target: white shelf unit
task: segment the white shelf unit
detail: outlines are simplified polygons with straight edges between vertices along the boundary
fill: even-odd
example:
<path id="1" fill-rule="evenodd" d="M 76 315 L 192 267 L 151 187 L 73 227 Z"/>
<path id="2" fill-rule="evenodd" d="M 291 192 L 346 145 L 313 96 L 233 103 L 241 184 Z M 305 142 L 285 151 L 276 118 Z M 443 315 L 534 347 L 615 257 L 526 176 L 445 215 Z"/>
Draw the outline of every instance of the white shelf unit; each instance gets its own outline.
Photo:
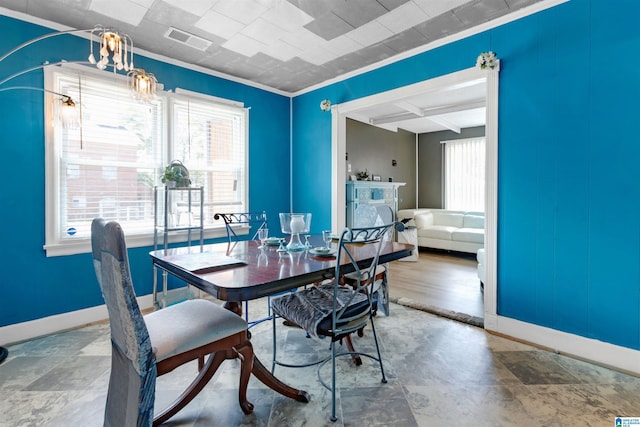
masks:
<path id="1" fill-rule="evenodd" d="M 154 188 L 154 250 L 164 249 L 168 248 L 170 236 L 186 232 L 186 243 L 188 247 L 196 243 L 202 246 L 204 242 L 204 192 L 203 187 L 155 187 Z M 173 299 L 169 299 L 168 288 L 168 273 L 154 266 L 153 291 L 153 301 L 156 306 L 162 308 L 181 300 L 193 298 L 193 293 L 188 285 L 181 291 L 173 294 Z M 161 273 L 162 288 L 159 295 L 158 288 L 158 277 Z"/>
<path id="2" fill-rule="evenodd" d="M 361 205 L 386 205 L 391 208 L 394 222 L 397 218 L 398 202 L 398 188 L 407 184 L 403 182 L 356 181 L 348 181 L 346 184 L 346 210 L 346 223 L 348 227 L 353 227 L 356 209 Z"/>

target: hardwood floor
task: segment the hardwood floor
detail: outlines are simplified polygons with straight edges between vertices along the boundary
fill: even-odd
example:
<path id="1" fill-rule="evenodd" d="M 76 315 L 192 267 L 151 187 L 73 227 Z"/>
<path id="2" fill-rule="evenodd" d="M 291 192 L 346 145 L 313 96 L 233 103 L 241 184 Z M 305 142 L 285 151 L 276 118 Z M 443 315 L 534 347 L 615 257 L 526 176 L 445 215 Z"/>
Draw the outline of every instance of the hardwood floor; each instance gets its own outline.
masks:
<path id="1" fill-rule="evenodd" d="M 390 297 L 411 299 L 419 303 L 482 318 L 483 314 L 483 295 L 477 275 L 477 262 L 474 254 L 446 252 L 421 248 L 418 262 L 406 262 L 396 261 L 390 264 Z"/>

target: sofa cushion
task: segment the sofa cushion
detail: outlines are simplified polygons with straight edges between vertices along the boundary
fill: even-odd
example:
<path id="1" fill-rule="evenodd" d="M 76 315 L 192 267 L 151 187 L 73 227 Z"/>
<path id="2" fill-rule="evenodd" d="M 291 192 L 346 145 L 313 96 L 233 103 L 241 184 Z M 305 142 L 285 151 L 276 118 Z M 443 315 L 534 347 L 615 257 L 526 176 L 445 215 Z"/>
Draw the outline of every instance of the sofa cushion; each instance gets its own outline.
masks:
<path id="1" fill-rule="evenodd" d="M 484 229 L 485 225 L 485 221 L 484 216 L 478 215 L 465 214 L 463 222 L 463 227 L 466 228 L 479 228 Z"/>
<path id="2" fill-rule="evenodd" d="M 433 212 L 434 222 L 435 225 L 439 225 L 455 227 L 459 228 L 463 226 L 463 220 L 464 216 L 462 213 L 440 212 Z"/>
<path id="3" fill-rule="evenodd" d="M 446 240 L 451 240 L 452 233 L 458 228 L 452 226 L 438 225 L 434 225 L 423 229 L 418 229 L 418 236 L 421 237 Z"/>
<path id="4" fill-rule="evenodd" d="M 417 215 L 422 213 L 426 213 L 430 212 L 430 209 L 426 208 L 420 208 L 416 209 L 401 209 L 397 211 L 397 216 L 398 220 L 404 219 L 407 218 L 413 218 Z"/>
<path id="5" fill-rule="evenodd" d="M 461 241 L 473 243 L 484 243 L 484 228 L 459 228 L 452 231 L 451 236 L 451 240 L 457 241 Z"/>
<path id="6" fill-rule="evenodd" d="M 433 225 L 433 214 L 431 213 L 421 213 L 415 215 L 414 220 L 415 224 L 418 229 L 424 229 L 432 225 Z"/>

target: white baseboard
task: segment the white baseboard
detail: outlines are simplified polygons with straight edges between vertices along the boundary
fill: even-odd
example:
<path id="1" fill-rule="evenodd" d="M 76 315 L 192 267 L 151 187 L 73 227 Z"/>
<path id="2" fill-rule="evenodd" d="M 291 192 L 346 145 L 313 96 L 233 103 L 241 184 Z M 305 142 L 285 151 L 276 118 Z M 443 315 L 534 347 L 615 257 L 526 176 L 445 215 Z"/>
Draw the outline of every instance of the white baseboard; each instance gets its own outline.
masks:
<path id="1" fill-rule="evenodd" d="M 517 340 L 548 348 L 560 353 L 575 357 L 601 365 L 640 376 L 640 351 L 565 332 L 520 321 L 506 317 L 485 315 L 485 329 L 513 338 Z"/>
<path id="2" fill-rule="evenodd" d="M 105 305 L 103 305 L 47 317 L 21 323 L 9 325 L 0 328 L 0 345 L 5 346 L 43 336 L 81 327 L 90 324 L 108 320 L 108 313 Z M 153 296 L 151 294 L 136 298 L 142 311 L 153 307 Z"/>
<path id="3" fill-rule="evenodd" d="M 489 315 L 485 314 L 484 322 L 485 329 L 521 341 L 548 348 L 552 350 L 640 376 L 640 351 L 532 324 L 501 316 Z M 67 330 L 106 320 L 108 317 L 105 305 L 90 308 L 11 325 L 0 328 L 0 344 L 5 346 L 31 339 Z M 138 298 L 138 304 L 142 310 L 151 309 L 153 305 L 152 295 L 146 295 Z M 182 292 L 181 288 L 169 292 Z"/>

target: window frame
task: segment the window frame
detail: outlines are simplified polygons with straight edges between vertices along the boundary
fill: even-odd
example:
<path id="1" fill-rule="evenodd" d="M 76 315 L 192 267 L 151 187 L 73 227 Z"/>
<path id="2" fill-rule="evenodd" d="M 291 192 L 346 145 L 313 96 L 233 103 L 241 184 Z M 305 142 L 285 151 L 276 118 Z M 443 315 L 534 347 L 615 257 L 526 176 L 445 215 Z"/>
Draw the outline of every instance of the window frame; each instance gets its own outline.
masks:
<path id="1" fill-rule="evenodd" d="M 47 257 L 70 255 L 91 252 L 90 236 L 66 240 L 60 238 L 59 219 L 61 208 L 60 196 L 61 170 L 58 160 L 61 147 L 56 141 L 54 125 L 56 100 L 60 96 L 44 91 L 44 100 L 45 184 L 45 242 L 43 246 Z M 227 108 L 232 107 L 242 111 L 244 123 L 244 194 L 241 195 L 247 210 L 249 209 L 249 160 L 249 109 L 244 107 L 243 103 L 177 88 L 174 93 L 162 91 L 162 85 L 158 85 L 158 96 L 165 98 L 160 114 L 162 118 L 161 141 L 160 153 L 163 164 L 167 164 L 171 161 L 174 148 L 172 131 L 173 127 L 173 107 L 176 99 L 191 98 L 200 102 L 208 102 Z M 60 67 L 44 68 L 44 89 L 56 92 L 56 74 L 86 76 L 92 79 L 99 79 L 110 84 L 127 86 L 126 76 L 98 70 L 88 67 L 75 64 L 65 64 Z M 152 224 L 147 232 L 127 235 L 127 247 L 137 247 L 152 246 L 154 242 L 154 232 Z M 204 238 L 208 239 L 226 236 L 226 231 L 223 224 L 205 225 Z M 169 243 L 184 242 L 188 239 L 186 231 L 176 231 L 169 234 Z M 156 184 L 161 187 L 159 170 Z"/>

